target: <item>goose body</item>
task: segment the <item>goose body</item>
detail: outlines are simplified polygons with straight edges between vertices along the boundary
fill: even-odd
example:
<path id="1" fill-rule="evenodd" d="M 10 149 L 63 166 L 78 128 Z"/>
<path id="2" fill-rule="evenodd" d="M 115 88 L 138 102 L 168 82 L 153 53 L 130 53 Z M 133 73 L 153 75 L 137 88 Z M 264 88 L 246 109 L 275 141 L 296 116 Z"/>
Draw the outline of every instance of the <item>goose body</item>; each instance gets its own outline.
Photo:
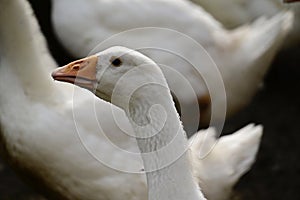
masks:
<path id="1" fill-rule="evenodd" d="M 45 43 L 31 9 L 27 2 L 23 0 L 0 0 L 0 101 L 1 155 L 19 172 L 25 175 L 26 179 L 42 189 L 51 199 L 65 199 L 70 200 L 95 199 L 144 199 L 147 195 L 147 187 L 142 160 L 139 154 L 131 153 L 139 150 L 135 139 L 125 134 L 133 132 L 125 113 L 118 108 L 96 98 L 88 92 L 79 88 L 51 80 L 50 74 L 57 66 L 48 52 Z M 249 145 L 249 149 L 254 149 L 252 156 L 247 154 L 248 150 L 237 150 L 235 160 L 227 163 L 227 167 L 236 170 L 239 176 L 246 172 L 254 160 L 262 132 L 261 127 L 251 129 L 257 133 L 248 141 L 256 140 L 255 145 Z M 224 188 L 232 187 L 232 181 L 240 178 L 224 172 L 223 176 L 226 183 L 219 188 L 221 194 Z M 213 164 L 206 166 L 199 166 L 199 171 L 203 167 L 211 167 L 222 160 L 218 155 L 208 154 L 216 158 Z M 247 160 L 251 160 L 246 167 L 239 167 L 238 163 L 243 163 Z M 204 182 L 199 182 L 200 186 L 205 183 L 209 185 L 209 175 Z M 243 141 L 233 133 L 232 138 L 236 138 L 236 142 Z M 212 199 L 224 198 L 223 194 L 219 197 L 211 196 Z M 247 155 L 244 159 L 240 159 L 238 155 Z M 191 159 L 197 159 L 201 163 L 199 156 Z M 221 142 L 216 145 L 215 149 L 219 146 Z M 96 114 L 98 121 L 94 119 Z M 197 163 L 194 167 L 198 167 Z"/>
<path id="2" fill-rule="evenodd" d="M 294 45 L 299 44 L 300 38 L 300 5 L 295 4 L 291 5 L 284 4 L 282 0 L 253 0 L 249 1 L 245 0 L 216 0 L 212 1 L 204 0 L 191 0 L 198 4 L 211 14 L 227 28 L 235 28 L 244 24 L 250 23 L 258 18 L 262 16 L 273 16 L 284 10 L 291 9 L 295 14 L 295 19 L 291 33 L 289 33 L 289 37 L 287 37 L 288 42 L 285 43 L 288 45 Z"/>
<path id="3" fill-rule="evenodd" d="M 226 116 L 231 116 L 249 103 L 251 99 L 260 86 L 275 53 L 280 46 L 291 26 L 293 19 L 292 14 L 288 12 L 283 12 L 270 19 L 262 18 L 253 23 L 231 31 L 224 29 L 222 25 L 200 7 L 186 0 L 169 0 L 139 1 L 114 0 L 110 1 L 100 0 L 87 1 L 81 0 L 53 0 L 52 19 L 56 34 L 67 49 L 73 56 L 80 57 L 88 56 L 98 44 L 97 50 L 102 50 L 111 46 L 120 45 L 139 50 L 159 64 L 171 67 L 184 77 L 191 85 L 200 106 L 201 115 L 200 122 L 208 125 L 211 112 L 211 106 L 214 106 L 215 117 L 217 121 L 223 121 L 226 106 Z M 176 94 L 183 93 L 180 103 L 188 108 L 194 101 L 182 88 L 183 83 L 171 73 L 163 69 L 164 74 L 172 91 Z M 193 132 L 185 122 L 195 117 L 187 115 L 188 120 L 182 119 L 186 129 L 189 133 Z M 201 76 L 195 72 L 195 68 L 200 72 Z M 200 49 L 200 44 L 204 49 Z M 172 52 L 170 54 L 164 52 Z"/>

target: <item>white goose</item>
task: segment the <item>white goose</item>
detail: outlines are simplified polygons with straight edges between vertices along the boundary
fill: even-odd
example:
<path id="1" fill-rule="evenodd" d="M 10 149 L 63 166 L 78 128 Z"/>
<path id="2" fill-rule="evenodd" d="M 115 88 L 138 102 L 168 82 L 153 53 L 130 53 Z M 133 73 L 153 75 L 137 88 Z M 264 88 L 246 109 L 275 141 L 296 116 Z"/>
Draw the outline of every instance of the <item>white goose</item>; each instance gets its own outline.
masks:
<path id="1" fill-rule="evenodd" d="M 123 47 L 112 47 L 86 59 L 83 63 L 74 62 L 68 65 L 55 70 L 52 75 L 55 80 L 72 83 L 92 91 L 97 96 L 113 104 L 118 106 L 124 110 L 135 132 L 135 136 L 142 156 L 146 172 L 148 187 L 148 200 L 154 200 L 163 199 L 168 200 L 195 199 L 204 199 L 203 195 L 197 187 L 192 175 L 188 155 L 187 139 L 174 105 L 169 88 L 161 70 L 153 61 L 140 53 Z M 202 147 L 206 145 L 210 147 L 215 140 L 203 140 Z M 208 186 L 207 191 L 212 193 L 213 188 Z M 209 170 L 215 170 L 211 168 L 206 172 L 210 174 Z M 186 187 L 179 189 L 183 184 Z M 231 159 L 228 157 L 223 157 L 223 159 Z M 232 146 L 237 145 L 232 141 Z M 226 147 L 222 150 L 226 151 Z"/>
<path id="2" fill-rule="evenodd" d="M 125 134 L 115 122 L 114 117 L 123 124 L 120 126 L 130 133 L 132 129 L 124 113 L 116 107 L 112 108 L 115 112 L 115 116 L 111 114 L 111 106 L 83 90 L 74 88 L 65 84 L 54 83 L 50 76 L 56 65 L 47 50 L 44 39 L 40 31 L 31 9 L 26 0 L 0 0 L 0 101 L 1 153 L 14 168 L 26 175 L 26 179 L 32 181 L 53 199 L 70 199 L 74 200 L 85 199 L 115 199 L 144 199 L 146 195 L 146 183 L 144 175 L 137 173 L 122 173 L 117 170 L 140 172 L 143 167 L 140 156 L 127 152 L 138 152 L 136 141 Z M 248 170 L 253 162 L 258 148 L 262 131 L 261 126 L 256 126 L 244 131 L 243 136 L 239 134 L 234 134 L 223 138 L 232 138 L 240 147 L 235 149 L 233 154 L 231 150 L 224 151 L 220 157 L 220 153 L 225 146 L 231 147 L 233 143 L 220 140 L 208 157 L 212 162 L 203 163 L 195 151 L 196 157 L 192 158 L 194 165 L 193 172 L 205 171 L 212 167 L 217 167 L 221 166 L 217 177 L 211 176 L 207 173 L 203 180 L 200 173 L 194 174 L 200 181 L 200 187 L 205 184 L 212 185 L 215 180 L 221 179 L 215 189 L 219 191 L 218 195 L 224 190 L 231 188 L 238 178 Z M 202 143 L 201 135 L 199 139 L 192 143 L 200 153 L 198 141 Z M 236 155 L 224 164 L 222 158 L 231 155 Z M 219 199 L 225 195 L 216 196 L 212 195 L 208 198 Z M 98 122 L 95 120 L 94 105 L 95 103 Z M 227 174 L 228 170 L 237 172 L 233 174 Z M 121 152 L 116 146 L 126 150 Z M 103 131 L 98 129 L 100 124 Z M 105 137 L 104 132 L 110 133 Z"/>
<path id="3" fill-rule="evenodd" d="M 121 47 L 112 47 L 86 60 L 84 65 L 76 63 L 57 69 L 52 75 L 55 80 L 70 82 L 95 92 L 96 96 L 108 101 L 124 110 L 131 124 L 136 135 L 137 144 L 140 150 L 146 172 L 148 187 L 148 200 L 180 200 L 184 199 L 195 200 L 201 200 L 205 199 L 203 195 L 200 191 L 192 175 L 191 170 L 188 153 L 187 139 L 174 104 L 172 98 L 169 88 L 161 70 L 154 62 L 145 56 L 135 51 Z M 183 184 L 185 189 L 179 189 Z"/>
<path id="4" fill-rule="evenodd" d="M 201 6 L 210 13 L 226 27 L 229 28 L 235 28 L 244 24 L 249 23 L 262 16 L 273 16 L 284 10 L 291 9 L 295 14 L 295 21 L 293 25 L 293 29 L 287 38 L 286 46 L 292 45 L 299 44 L 300 40 L 300 5 L 295 4 L 289 5 L 283 3 L 284 0 L 229 0 L 215 0 L 211 1 L 207 0 L 191 0 Z M 295 1 L 289 1 L 292 2 L 297 2 Z"/>
<path id="5" fill-rule="evenodd" d="M 175 69 L 189 81 L 199 100 L 202 115 L 200 119 L 204 124 L 208 124 L 210 117 L 210 103 L 209 95 L 202 78 L 204 77 L 208 86 L 212 87 L 210 94 L 217 121 L 223 120 L 224 106 L 228 105 L 226 115 L 229 116 L 236 112 L 249 103 L 251 99 L 260 86 L 275 53 L 284 39 L 292 24 L 293 20 L 292 13 L 284 12 L 268 20 L 262 18 L 250 25 L 244 26 L 232 31 L 225 30 L 220 23 L 198 6 L 186 0 L 156 0 L 148 1 L 113 0 L 109 1 L 101 0 L 86 1 L 82 0 L 53 0 L 52 20 L 57 35 L 69 52 L 78 57 L 87 56 L 96 45 L 101 44 L 97 50 L 102 50 L 111 46 L 121 45 L 134 49 L 148 48 L 142 52 L 159 64 L 170 66 Z M 177 77 L 167 71 L 163 70 L 170 87 L 175 94 L 187 92 L 188 90 L 183 89 L 182 84 Z M 195 42 L 201 44 L 207 51 L 217 65 L 225 85 L 216 84 L 220 78 L 209 58 Z M 183 94 L 180 103 L 188 106 L 194 102 L 190 95 Z M 161 51 L 161 49 L 174 52 L 188 61 L 186 62 L 176 56 Z M 202 73 L 203 77 L 199 77 L 191 66 L 189 62 L 193 63 L 196 68 Z M 143 28 L 146 27 L 154 27 L 171 29 L 179 32 L 166 31 L 159 29 Z M 196 116 L 187 116 L 188 120 L 182 119 L 186 129 L 190 129 L 186 122 Z M 182 33 L 194 39 L 191 41 L 178 33 Z M 226 98 L 224 94 L 224 86 L 225 86 Z M 134 28 L 138 29 L 127 31 Z"/>

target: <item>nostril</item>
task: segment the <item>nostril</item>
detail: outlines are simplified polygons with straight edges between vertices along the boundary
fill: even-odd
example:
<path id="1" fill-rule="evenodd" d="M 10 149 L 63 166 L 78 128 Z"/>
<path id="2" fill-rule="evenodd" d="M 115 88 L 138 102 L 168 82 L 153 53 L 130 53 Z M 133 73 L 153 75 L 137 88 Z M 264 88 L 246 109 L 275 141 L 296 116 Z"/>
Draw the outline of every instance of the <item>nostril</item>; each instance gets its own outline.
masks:
<path id="1" fill-rule="evenodd" d="M 79 70 L 80 68 L 80 66 L 79 65 L 75 65 L 71 68 L 74 70 Z"/>

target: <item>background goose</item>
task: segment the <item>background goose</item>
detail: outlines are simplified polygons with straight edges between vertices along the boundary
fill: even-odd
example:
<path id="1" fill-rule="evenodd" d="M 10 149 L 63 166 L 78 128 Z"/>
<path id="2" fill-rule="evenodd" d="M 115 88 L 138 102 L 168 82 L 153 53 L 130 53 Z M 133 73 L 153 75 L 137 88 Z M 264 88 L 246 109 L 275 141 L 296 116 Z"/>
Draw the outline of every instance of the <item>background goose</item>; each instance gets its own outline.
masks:
<path id="1" fill-rule="evenodd" d="M 21 0 L 12 1 L 8 0 L 0 0 L 0 59 L 0 88 L 1 94 L 0 99 L 1 155 L 18 171 L 26 175 L 27 179 L 47 192 L 49 196 L 55 199 L 125 199 L 142 199 L 146 193 L 145 177 L 139 174 L 131 174 L 121 173 L 107 165 L 128 171 L 140 172 L 143 168 L 140 158 L 128 153 L 122 151 L 115 151 L 115 147 L 110 142 L 128 151 L 135 152 L 137 148 L 135 141 L 123 133 L 116 124 L 112 123 L 113 117 L 110 106 L 104 102 L 94 98 L 87 92 L 64 84 L 54 83 L 50 78 L 50 72 L 57 66 L 49 54 L 28 2 Z M 128 131 L 132 130 L 123 113 L 117 108 L 113 107 L 123 128 Z M 109 143 L 101 133 L 98 124 L 94 119 L 93 104 L 96 104 L 99 121 L 104 132 L 109 130 Z M 256 152 L 261 137 L 261 128 L 257 127 L 251 131 L 257 132 L 249 142 L 256 140 L 256 145 L 248 146 Z M 244 173 L 250 166 L 241 169 L 238 164 L 237 171 Z M 248 153 L 239 149 L 236 155 Z M 81 104 L 91 105 L 91 107 L 82 108 Z M 100 155 L 102 163 L 94 158 Z M 237 157 L 236 162 L 244 162 Z M 92 151 L 93 155 L 88 152 L 86 148 Z M 251 154 L 252 160 L 251 165 L 255 156 Z M 221 187 L 228 188 L 227 184 Z M 246 157 L 245 163 L 250 158 Z M 227 165 L 237 164 L 233 162 Z M 221 143 L 217 143 L 216 147 Z"/>
<path id="2" fill-rule="evenodd" d="M 252 1 L 244 0 L 216 0 L 212 1 L 206 0 L 191 0 L 200 5 L 207 11 L 210 13 L 226 27 L 229 28 L 235 28 L 244 24 L 249 23 L 253 21 L 262 16 L 273 16 L 284 10 L 291 9 L 295 14 L 295 19 L 292 30 L 288 37 L 287 36 L 286 46 L 298 45 L 300 41 L 300 5 L 295 4 L 291 5 L 284 4 L 282 0 L 250 0 Z"/>
<path id="3" fill-rule="evenodd" d="M 210 120 L 210 105 L 215 105 L 214 109 L 217 121 L 223 119 L 224 105 L 228 106 L 226 116 L 232 115 L 248 104 L 257 90 L 261 85 L 264 76 L 276 51 L 280 46 L 292 24 L 293 18 L 291 13 L 283 12 L 268 20 L 262 18 L 250 25 L 244 26 L 232 31 L 225 30 L 219 22 L 201 8 L 185 0 L 126 1 L 114 0 L 110 1 L 98 0 L 90 1 L 78 0 L 74 1 L 68 0 L 53 0 L 53 6 L 52 19 L 56 34 L 69 52 L 76 57 L 83 57 L 89 54 L 91 50 L 101 43 L 99 50 L 115 45 L 120 45 L 136 49 L 148 47 L 153 49 L 141 51 L 146 55 L 150 57 L 157 63 L 173 67 L 190 82 L 199 100 L 201 115 L 200 120 L 206 125 Z M 171 29 L 187 35 L 203 46 L 216 64 L 223 78 L 226 94 L 225 98 L 223 84 L 215 84 L 219 78 L 211 61 L 204 52 L 199 51 L 199 47 L 192 41 L 187 42 L 182 35 L 161 32 L 161 29 L 148 29 L 143 27 L 154 27 Z M 164 70 L 165 75 L 172 90 L 176 95 L 187 91 L 182 89 L 182 83 L 171 74 Z M 200 71 L 204 77 L 200 77 L 193 70 L 189 63 L 181 61 L 179 57 L 156 50 L 161 49 L 177 53 L 192 63 Z M 189 95 L 183 94 L 180 103 L 187 107 L 195 101 Z M 204 78 L 211 89 L 210 94 L 211 99 L 219 99 L 210 103 L 207 88 L 202 87 Z M 188 132 L 194 132 L 189 130 L 188 120 L 182 119 Z M 136 30 L 126 31 L 135 28 L 145 28 Z M 190 119 L 196 116 L 186 118 Z"/>
<path id="4" fill-rule="evenodd" d="M 203 158 L 204 163 L 201 159 L 193 159 L 192 162 L 194 166 L 204 166 L 200 168 L 193 167 L 194 173 L 199 183 L 204 183 L 200 185 L 205 194 L 208 199 L 215 199 L 224 200 L 230 196 L 233 187 L 237 182 L 239 177 L 245 172 L 242 172 L 252 164 L 254 159 L 251 159 L 251 155 L 257 152 L 257 143 L 261 134 L 261 127 L 250 124 L 233 134 L 224 136 L 217 140 L 216 138 L 217 134 L 213 127 L 203 131 L 206 134 L 196 134 L 188 141 L 194 143 L 191 147 L 191 154 L 197 153 L 196 157 Z M 240 152 L 238 151 L 244 152 L 244 155 L 237 155 L 236 152 Z M 222 165 L 220 162 L 218 155 L 222 155 Z M 210 148 L 217 144 L 212 152 Z M 199 154 L 195 149 L 200 149 L 202 150 Z M 206 153 L 211 151 L 208 157 L 205 157 Z M 212 181 L 205 181 L 206 178 Z M 230 165 L 227 163 L 233 163 Z M 213 168 L 208 166 L 214 166 Z M 223 184 L 225 180 L 226 184 Z M 218 189 L 222 187 L 222 190 Z"/>

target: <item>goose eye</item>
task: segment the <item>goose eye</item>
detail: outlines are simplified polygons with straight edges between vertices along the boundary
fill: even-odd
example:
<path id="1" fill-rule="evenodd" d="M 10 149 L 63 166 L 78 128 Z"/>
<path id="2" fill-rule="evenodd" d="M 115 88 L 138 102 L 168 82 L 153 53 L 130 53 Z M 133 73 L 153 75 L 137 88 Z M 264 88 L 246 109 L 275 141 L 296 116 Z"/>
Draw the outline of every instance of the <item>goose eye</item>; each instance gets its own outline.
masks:
<path id="1" fill-rule="evenodd" d="M 114 59 L 113 59 L 111 63 L 112 63 L 113 66 L 118 67 L 122 65 L 122 62 L 120 58 L 116 58 Z"/>

